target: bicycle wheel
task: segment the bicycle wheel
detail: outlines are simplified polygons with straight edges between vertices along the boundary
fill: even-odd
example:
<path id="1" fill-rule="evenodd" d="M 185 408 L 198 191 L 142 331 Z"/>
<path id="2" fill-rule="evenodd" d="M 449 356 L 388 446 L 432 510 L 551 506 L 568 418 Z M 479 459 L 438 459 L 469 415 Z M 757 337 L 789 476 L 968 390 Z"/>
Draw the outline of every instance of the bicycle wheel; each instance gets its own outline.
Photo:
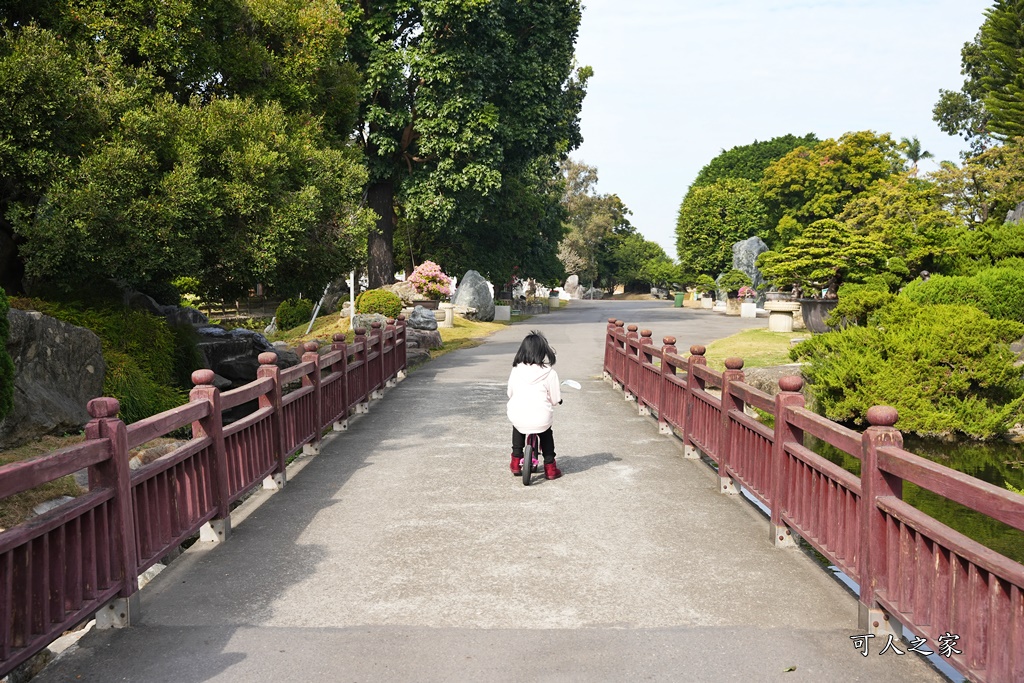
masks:
<path id="1" fill-rule="evenodd" d="M 532 460 L 534 453 L 534 446 L 530 438 L 528 436 L 524 450 L 524 456 L 522 466 L 522 481 L 524 486 L 529 486 L 531 481 L 532 469 Z"/>

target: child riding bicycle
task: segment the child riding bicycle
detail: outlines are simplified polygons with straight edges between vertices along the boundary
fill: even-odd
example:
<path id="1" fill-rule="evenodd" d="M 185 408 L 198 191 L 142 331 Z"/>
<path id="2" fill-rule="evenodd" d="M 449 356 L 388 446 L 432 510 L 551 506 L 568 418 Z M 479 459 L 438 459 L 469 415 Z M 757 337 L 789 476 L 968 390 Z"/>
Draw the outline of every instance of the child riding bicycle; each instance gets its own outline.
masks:
<path id="1" fill-rule="evenodd" d="M 538 434 L 543 455 L 545 475 L 550 481 L 562 475 L 556 466 L 553 433 L 551 427 L 553 420 L 553 407 L 561 402 L 560 385 L 558 375 L 552 367 L 555 363 L 555 353 L 542 333 L 532 330 L 524 339 L 513 361 L 513 368 L 508 381 L 507 394 L 509 398 L 507 406 L 507 415 L 513 426 L 512 435 L 512 450 L 510 468 L 513 476 L 521 476 L 526 434 Z M 528 468 L 532 463 L 524 463 Z"/>

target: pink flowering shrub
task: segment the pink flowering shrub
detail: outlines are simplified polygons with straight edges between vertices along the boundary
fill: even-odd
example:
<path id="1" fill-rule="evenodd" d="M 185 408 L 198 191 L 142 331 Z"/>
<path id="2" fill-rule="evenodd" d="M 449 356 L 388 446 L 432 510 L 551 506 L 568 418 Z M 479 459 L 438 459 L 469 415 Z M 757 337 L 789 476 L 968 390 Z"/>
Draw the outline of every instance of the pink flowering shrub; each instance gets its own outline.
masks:
<path id="1" fill-rule="evenodd" d="M 408 281 L 418 293 L 430 299 L 440 299 L 450 295 L 450 286 L 451 278 L 445 274 L 437 264 L 428 260 L 416 267 Z"/>

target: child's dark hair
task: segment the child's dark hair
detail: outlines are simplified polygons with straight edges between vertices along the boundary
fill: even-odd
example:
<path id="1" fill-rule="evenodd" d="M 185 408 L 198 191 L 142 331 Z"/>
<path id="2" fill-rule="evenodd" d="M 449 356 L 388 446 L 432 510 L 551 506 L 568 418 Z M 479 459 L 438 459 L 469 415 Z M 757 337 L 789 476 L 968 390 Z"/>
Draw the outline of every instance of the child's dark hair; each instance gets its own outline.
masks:
<path id="1" fill-rule="evenodd" d="M 541 332 L 533 330 L 525 337 L 513 361 L 513 367 L 523 363 L 528 364 L 553 366 L 556 361 L 555 352 Z"/>

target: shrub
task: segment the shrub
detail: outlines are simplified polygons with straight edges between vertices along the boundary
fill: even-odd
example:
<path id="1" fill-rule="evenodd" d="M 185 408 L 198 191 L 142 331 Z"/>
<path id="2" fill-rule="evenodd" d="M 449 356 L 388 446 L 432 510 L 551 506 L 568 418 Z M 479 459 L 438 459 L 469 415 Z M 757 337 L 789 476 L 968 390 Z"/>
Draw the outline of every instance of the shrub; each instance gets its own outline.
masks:
<path id="1" fill-rule="evenodd" d="M 728 296 L 735 297 L 740 288 L 752 285 L 752 281 L 748 275 L 738 269 L 734 269 L 727 272 L 720 277 L 717 284 L 718 288 L 727 292 Z"/>
<path id="2" fill-rule="evenodd" d="M 313 306 L 312 301 L 305 299 L 285 299 L 278 307 L 275 313 L 277 320 L 276 326 L 280 330 L 288 330 L 303 324 L 307 324 L 312 316 Z"/>
<path id="3" fill-rule="evenodd" d="M 1020 417 L 1024 385 L 1008 345 L 1024 333 L 1024 324 L 991 318 L 975 307 L 963 305 L 918 305 L 906 297 L 895 297 L 891 303 L 876 311 L 867 327 L 852 327 L 815 336 L 792 349 L 791 358 L 806 361 L 803 371 L 819 411 L 831 419 L 863 425 L 868 408 L 878 404 L 892 405 L 900 412 L 897 426 L 906 431 L 939 436 L 956 432 L 978 438 L 991 438 L 1001 434 Z"/>
<path id="4" fill-rule="evenodd" d="M 135 359 L 124 353 L 116 351 L 108 351 L 103 354 L 108 367 L 104 380 L 103 391 L 105 395 L 117 398 L 120 404 L 119 418 L 129 424 L 166 410 L 179 406 L 187 401 L 187 395 L 184 390 L 158 383 L 136 363 Z"/>
<path id="5" fill-rule="evenodd" d="M 377 289 L 364 291 L 355 299 L 356 313 L 363 314 L 379 313 L 388 318 L 395 318 L 401 313 L 402 305 L 400 297 L 396 294 L 387 290 Z"/>
<path id="6" fill-rule="evenodd" d="M 445 274 L 437 264 L 428 260 L 417 266 L 408 280 L 419 294 L 437 300 L 450 295 L 450 288 L 451 278 Z"/>
<path id="7" fill-rule="evenodd" d="M 697 290 L 702 293 L 712 293 L 716 291 L 717 287 L 715 280 L 710 275 L 702 274 L 696 278 L 694 285 Z"/>
<path id="8" fill-rule="evenodd" d="M 0 288 L 0 421 L 10 412 L 13 407 L 14 377 L 15 370 L 13 362 L 6 349 L 9 333 L 8 311 L 9 305 L 5 292 Z"/>
<path id="9" fill-rule="evenodd" d="M 969 305 L 987 312 L 991 311 L 991 292 L 978 282 L 975 277 L 933 275 L 926 281 L 916 280 L 906 285 L 903 291 L 903 295 L 912 301 L 919 304 L 936 304 Z"/>
<path id="10" fill-rule="evenodd" d="M 887 284 L 880 279 L 871 279 L 871 282 L 862 285 L 846 283 L 839 287 L 837 304 L 833 309 L 825 323 L 830 327 L 835 328 L 852 324 L 863 325 L 867 324 L 870 314 L 891 302 L 894 296 L 889 293 Z"/>
<path id="11" fill-rule="evenodd" d="M 981 271 L 973 278 L 981 288 L 987 291 L 989 297 L 987 307 L 982 307 L 991 317 L 1007 320 L 1015 320 L 1019 322 L 1024 322 L 1024 271 L 1010 267 L 994 267 Z"/>

